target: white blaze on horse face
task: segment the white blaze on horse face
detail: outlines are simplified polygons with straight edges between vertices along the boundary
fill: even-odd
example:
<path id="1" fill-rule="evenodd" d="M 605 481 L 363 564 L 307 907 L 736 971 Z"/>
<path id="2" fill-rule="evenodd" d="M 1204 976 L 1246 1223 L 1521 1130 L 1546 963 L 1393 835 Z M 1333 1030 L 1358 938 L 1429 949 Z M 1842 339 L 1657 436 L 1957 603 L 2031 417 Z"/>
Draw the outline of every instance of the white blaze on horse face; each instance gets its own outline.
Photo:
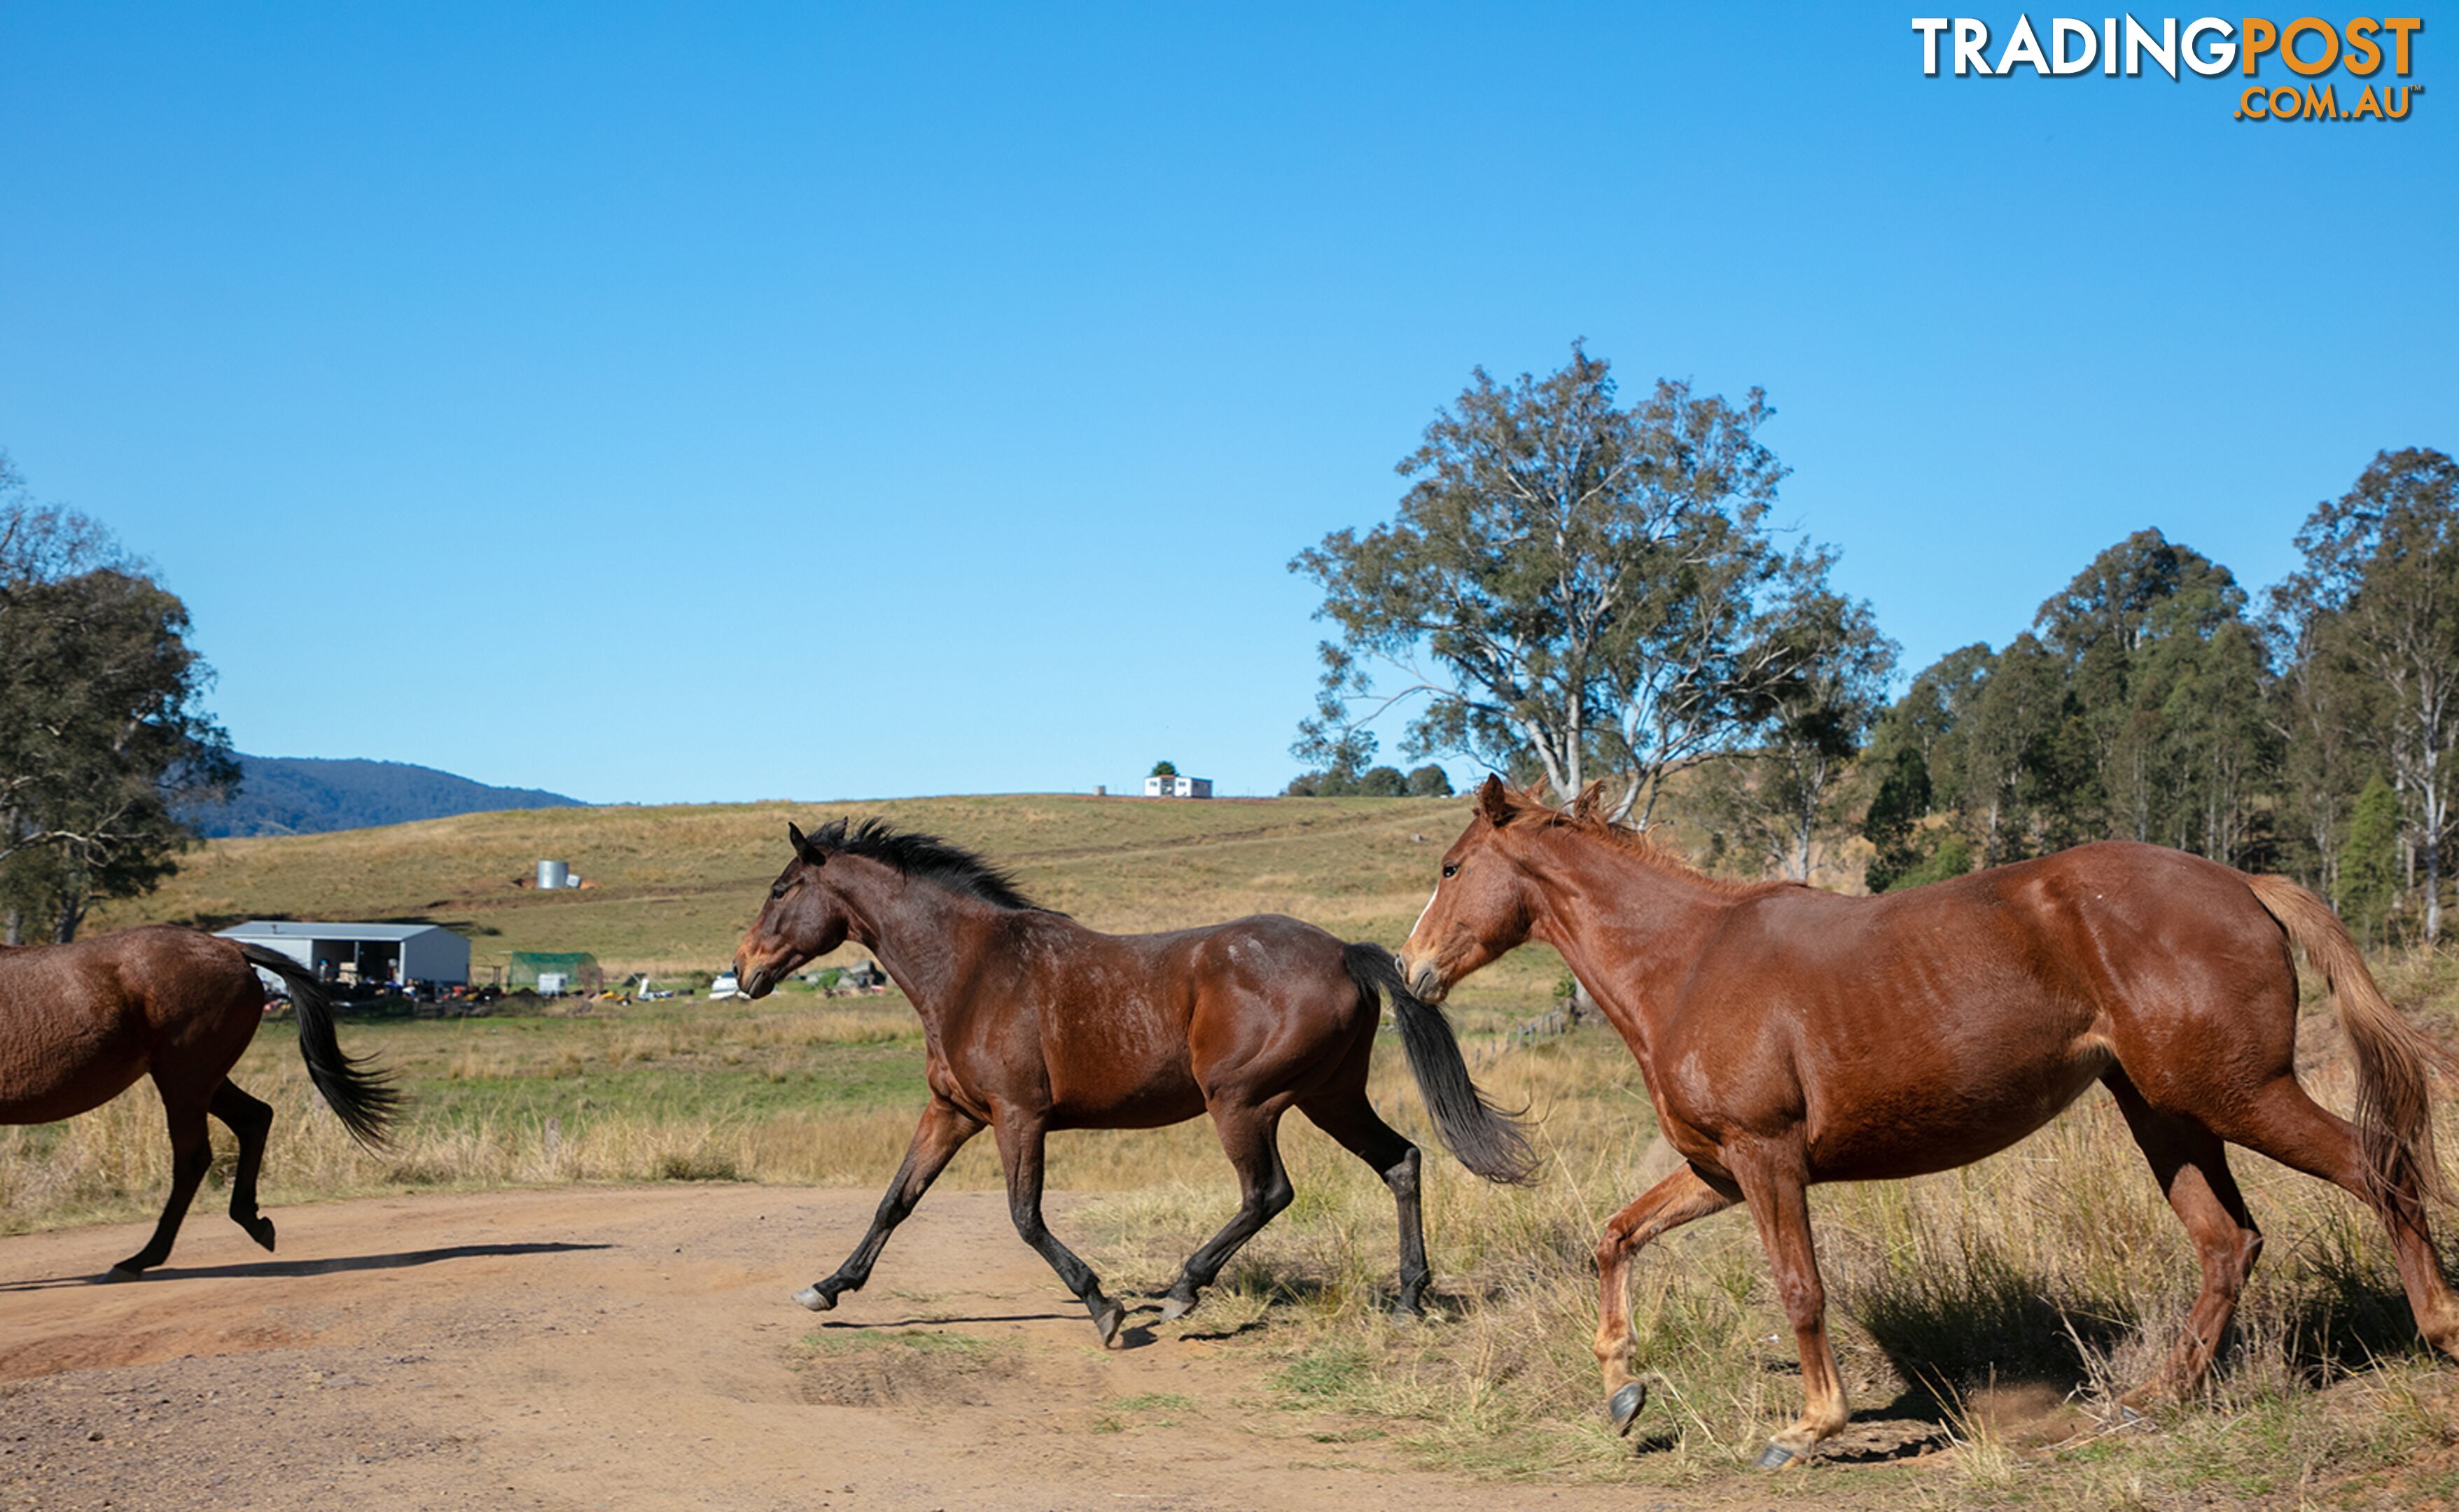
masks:
<path id="1" fill-rule="evenodd" d="M 1440 892 L 1440 882 L 1430 894 L 1428 901 L 1415 923 L 1405 944 L 1415 940 L 1418 931 L 1422 927 L 1425 917 L 1430 914 Z"/>

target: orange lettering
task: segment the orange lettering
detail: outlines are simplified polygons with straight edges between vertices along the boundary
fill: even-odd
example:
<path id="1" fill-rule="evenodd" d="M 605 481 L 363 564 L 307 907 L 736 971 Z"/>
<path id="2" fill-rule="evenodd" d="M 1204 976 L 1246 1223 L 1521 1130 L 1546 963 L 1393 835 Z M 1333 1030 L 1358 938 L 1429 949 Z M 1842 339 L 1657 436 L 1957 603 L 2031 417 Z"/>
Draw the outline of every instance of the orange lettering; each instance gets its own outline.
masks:
<path id="1" fill-rule="evenodd" d="M 2422 18 L 2389 18 L 2381 23 L 2384 29 L 2395 36 L 2394 72 L 2403 78 L 2410 73 L 2410 35 L 2423 29 Z"/>
<path id="2" fill-rule="evenodd" d="M 2378 70 L 2382 61 L 2381 49 L 2369 39 L 2379 24 L 2371 17 L 2357 17 L 2348 22 L 2343 31 L 2346 52 L 2345 67 L 2351 74 L 2362 77 L 2370 75 Z"/>
<path id="3" fill-rule="evenodd" d="M 2339 34 L 2331 23 L 2317 17 L 2304 17 L 2293 22 L 2280 33 L 2279 52 L 2283 61 L 2292 72 L 2310 77 L 2328 72 L 2337 63 L 2341 48 Z M 2301 58 L 2296 48 L 2297 38 L 2306 34 L 2317 34 L 2325 39 L 2327 45 L 2319 60 L 2308 62 Z"/>

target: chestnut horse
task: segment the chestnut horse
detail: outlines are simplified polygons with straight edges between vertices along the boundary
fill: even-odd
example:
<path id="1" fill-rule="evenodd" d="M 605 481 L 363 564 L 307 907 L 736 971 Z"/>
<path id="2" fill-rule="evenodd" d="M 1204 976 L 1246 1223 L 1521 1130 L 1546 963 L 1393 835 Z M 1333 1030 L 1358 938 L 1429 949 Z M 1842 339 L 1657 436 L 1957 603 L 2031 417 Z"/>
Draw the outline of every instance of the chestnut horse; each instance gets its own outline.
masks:
<path id="1" fill-rule="evenodd" d="M 304 965 L 279 953 L 175 927 L 155 925 L 69 944 L 0 949 L 0 1124 L 32 1124 L 66 1119 L 105 1103 L 149 1074 L 163 1102 L 173 1154 L 172 1188 L 156 1230 L 143 1249 L 112 1268 L 116 1275 L 132 1276 L 165 1262 L 198 1186 L 212 1162 L 207 1114 L 223 1122 L 239 1139 L 239 1158 L 231 1187 L 229 1213 L 263 1249 L 275 1249 L 275 1226 L 257 1209 L 257 1181 L 273 1115 L 270 1106 L 239 1088 L 227 1076 L 263 1020 L 265 996 L 258 966 L 283 977 L 297 1009 L 300 1048 L 311 1080 L 345 1127 L 364 1144 L 377 1145 L 398 1099 L 394 1089 L 338 1048 L 330 1001 Z"/>
<path id="2" fill-rule="evenodd" d="M 851 939 L 873 953 L 924 1021 L 930 1098 L 907 1155 L 859 1245 L 836 1271 L 796 1295 L 814 1312 L 864 1285 L 884 1244 L 959 1147 L 986 1126 L 994 1128 L 1016 1228 L 1086 1307 L 1106 1348 L 1125 1316 L 1083 1262 L 1048 1231 L 1041 1215 L 1044 1137 L 1052 1129 L 1161 1127 L 1208 1112 L 1242 1186 L 1242 1207 L 1190 1259 L 1165 1297 L 1164 1320 L 1185 1315 L 1230 1257 L 1293 1198 L 1276 1145 L 1279 1119 L 1293 1106 L 1377 1172 L 1397 1198 L 1400 1237 L 1399 1312 L 1415 1313 L 1429 1277 L 1421 1237 L 1419 1149 L 1378 1118 L 1365 1091 L 1382 990 L 1391 993 L 1407 1056 L 1443 1142 L 1474 1172 L 1500 1183 L 1524 1180 L 1534 1166 L 1524 1134 L 1482 1099 L 1442 1016 L 1406 993 L 1390 954 L 1282 916 L 1259 916 L 1208 928 L 1142 935 L 1104 935 L 1028 902 L 1003 872 L 954 845 L 871 820 L 853 828 L 838 820 L 809 838 L 789 825 L 794 854 L 736 954 L 733 967 L 748 997 L 763 998 L 790 971 Z"/>
<path id="3" fill-rule="evenodd" d="M 2095 1081 L 2108 1086 L 2199 1256 L 2203 1280 L 2185 1338 L 2133 1400 L 2193 1389 L 2207 1372 L 2262 1242 L 2226 1163 L 2235 1143 L 2356 1193 L 2387 1226 L 2416 1322 L 2435 1349 L 2459 1356 L 2459 1304 L 2441 1274 L 2427 1226 L 2426 1200 L 2448 1195 L 2432 1148 L 2426 1073 L 2447 1058 L 2385 1001 L 2346 932 L 2320 899 L 2284 877 L 2250 875 L 2183 852 L 2134 843 L 2102 843 L 1878 897 L 1839 896 L 1790 883 L 1736 885 L 1714 881 L 1592 812 L 1594 788 L 1562 810 L 1487 780 L 1469 826 L 1442 858 L 1437 890 L 1400 954 L 1406 979 L 1430 1003 L 1468 974 L 1532 937 L 1557 949 L 1639 1060 L 1665 1139 L 1688 1163 L 1611 1218 L 1599 1243 L 1601 1312 L 1595 1343 L 1614 1424 L 1626 1433 L 1645 1401 L 1626 1285 L 1634 1252 L 1674 1227 L 1747 1202 L 1799 1345 L 1807 1409 L 1759 1458 L 1778 1467 L 1845 1425 L 1848 1411 L 1826 1334 L 1806 1190 L 1814 1183 L 1903 1178 L 1956 1167 L 2007 1147 L 2044 1124 Z M 2328 981 L 2359 1070 L 2357 1122 L 2338 1118 L 2313 1102 L 2293 1075 L 2298 992 L 2291 947 L 2301 948 Z"/>

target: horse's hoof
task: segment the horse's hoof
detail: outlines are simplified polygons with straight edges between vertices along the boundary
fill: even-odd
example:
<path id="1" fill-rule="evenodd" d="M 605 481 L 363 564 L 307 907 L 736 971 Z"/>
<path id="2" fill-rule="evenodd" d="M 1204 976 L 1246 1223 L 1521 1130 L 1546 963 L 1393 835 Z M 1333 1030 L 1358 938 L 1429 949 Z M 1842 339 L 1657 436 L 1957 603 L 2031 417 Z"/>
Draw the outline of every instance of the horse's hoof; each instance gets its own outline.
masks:
<path id="1" fill-rule="evenodd" d="M 1779 1470 L 1796 1460 L 1796 1452 L 1779 1443 L 1771 1442 L 1756 1459 L 1753 1467 L 1761 1470 Z"/>
<path id="2" fill-rule="evenodd" d="M 260 1217 L 255 1219 L 242 1221 L 242 1227 L 251 1238 L 266 1251 L 271 1252 L 276 1250 L 276 1228 L 269 1219 Z"/>
<path id="3" fill-rule="evenodd" d="M 1125 1314 L 1124 1307 L 1114 1302 L 1108 1302 L 1094 1313 L 1093 1319 L 1103 1349 L 1110 1349 L 1121 1333 Z"/>
<path id="4" fill-rule="evenodd" d="M 793 1300 L 806 1309 L 815 1312 L 830 1311 L 835 1306 L 835 1297 L 817 1285 L 812 1285 L 796 1293 Z"/>
<path id="5" fill-rule="evenodd" d="M 1165 1297 L 1159 1320 L 1164 1323 L 1175 1321 L 1190 1313 L 1199 1303 L 1196 1297 L 1183 1297 L 1173 1294 Z"/>
<path id="6" fill-rule="evenodd" d="M 1644 1382 L 1632 1381 L 1616 1390 L 1608 1400 L 1608 1417 L 1617 1435 L 1627 1436 L 1646 1404 L 1649 1390 Z"/>
<path id="7" fill-rule="evenodd" d="M 131 1259 L 115 1264 L 100 1279 L 106 1283 L 116 1283 L 140 1280 L 143 1270 L 148 1267 Z"/>

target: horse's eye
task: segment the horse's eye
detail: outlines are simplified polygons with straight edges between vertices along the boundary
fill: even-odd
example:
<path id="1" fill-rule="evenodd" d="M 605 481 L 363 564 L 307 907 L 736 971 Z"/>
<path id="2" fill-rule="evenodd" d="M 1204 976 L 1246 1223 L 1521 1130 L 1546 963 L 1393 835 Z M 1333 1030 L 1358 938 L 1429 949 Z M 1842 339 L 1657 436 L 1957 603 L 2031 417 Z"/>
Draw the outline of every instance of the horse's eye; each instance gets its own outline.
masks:
<path id="1" fill-rule="evenodd" d="M 787 887 L 784 883 L 773 884 L 769 896 L 772 901 L 779 900 L 786 894 Z"/>
<path id="2" fill-rule="evenodd" d="M 1450 879 L 1457 874 L 1459 868 L 1456 864 L 1447 864 L 1441 868 L 1441 875 L 1443 879 Z"/>

